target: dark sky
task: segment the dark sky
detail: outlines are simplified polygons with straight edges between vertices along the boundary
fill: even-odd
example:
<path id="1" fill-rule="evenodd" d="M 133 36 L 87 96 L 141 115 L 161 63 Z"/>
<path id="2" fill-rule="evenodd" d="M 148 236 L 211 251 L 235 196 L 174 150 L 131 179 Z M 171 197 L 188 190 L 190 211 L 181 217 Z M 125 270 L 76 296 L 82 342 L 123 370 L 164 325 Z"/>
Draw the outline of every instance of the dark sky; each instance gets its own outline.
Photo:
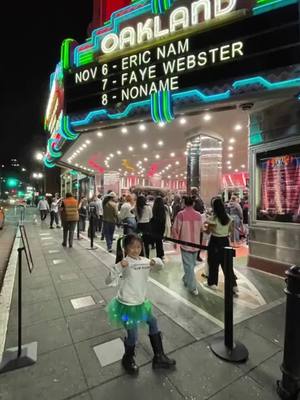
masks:
<path id="1" fill-rule="evenodd" d="M 1 78 L 0 82 L 1 102 L 1 127 L 0 162 L 4 162 L 14 156 L 26 165 L 32 158 L 35 150 L 44 149 L 47 136 L 43 129 L 43 118 L 47 101 L 50 75 L 54 70 L 60 56 L 60 46 L 63 39 L 72 37 L 79 42 L 85 41 L 87 27 L 92 18 L 92 0 L 31 0 L 25 1 L 11 0 L 5 3 L 5 9 L 2 13 L 1 24 L 1 57 L 0 66 Z M 2 24 L 6 18 L 5 29 Z"/>

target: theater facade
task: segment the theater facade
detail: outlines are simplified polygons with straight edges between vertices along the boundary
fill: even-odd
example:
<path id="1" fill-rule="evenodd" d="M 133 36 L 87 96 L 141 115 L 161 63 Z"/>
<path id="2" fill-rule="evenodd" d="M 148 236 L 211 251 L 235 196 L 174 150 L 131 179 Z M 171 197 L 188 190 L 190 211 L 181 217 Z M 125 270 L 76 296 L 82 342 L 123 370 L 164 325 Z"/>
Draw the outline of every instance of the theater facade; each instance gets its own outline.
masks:
<path id="1" fill-rule="evenodd" d="M 226 123 L 222 124 L 222 114 L 232 111 L 241 113 L 247 122 L 246 167 L 250 204 L 249 265 L 280 275 L 288 265 L 298 262 L 300 255 L 300 56 L 300 6 L 297 0 L 139 0 L 129 3 L 120 1 L 121 8 L 100 10 L 94 3 L 94 18 L 89 28 L 90 36 L 83 44 L 67 38 L 62 42 L 60 58 L 50 80 L 49 98 L 45 118 L 45 128 L 50 135 L 44 162 L 47 168 L 58 166 L 72 172 L 80 186 L 87 186 L 89 195 L 106 180 L 112 182 L 120 181 L 125 188 L 135 184 L 150 184 L 159 178 L 155 161 L 142 171 L 136 172 L 129 155 L 124 156 L 120 170 L 110 168 L 113 156 L 102 159 L 91 156 L 95 148 L 89 150 L 90 135 L 95 134 L 100 138 L 104 131 L 107 137 L 117 130 L 124 130 L 141 124 L 152 128 L 147 138 L 151 141 L 156 130 L 165 125 L 169 127 L 169 135 L 174 135 L 174 143 L 181 135 L 184 158 L 176 161 L 184 170 L 167 184 L 168 178 L 160 179 L 159 184 L 169 186 L 174 192 L 188 190 L 192 186 L 199 186 L 207 203 L 211 195 L 221 192 L 221 175 L 226 172 L 221 157 L 224 138 L 197 124 L 197 116 L 209 112 L 220 117 L 219 129 L 226 131 Z M 111 139 L 111 154 L 121 153 L 118 142 Z M 189 130 L 175 122 L 180 119 L 192 121 Z M 72 189 L 74 180 L 69 172 L 69 178 L 68 188 Z M 99 143 L 99 153 L 104 145 Z M 211 160 L 208 168 L 207 157 Z M 146 150 L 149 144 L 143 143 Z M 144 160 L 152 157 L 150 153 Z"/>

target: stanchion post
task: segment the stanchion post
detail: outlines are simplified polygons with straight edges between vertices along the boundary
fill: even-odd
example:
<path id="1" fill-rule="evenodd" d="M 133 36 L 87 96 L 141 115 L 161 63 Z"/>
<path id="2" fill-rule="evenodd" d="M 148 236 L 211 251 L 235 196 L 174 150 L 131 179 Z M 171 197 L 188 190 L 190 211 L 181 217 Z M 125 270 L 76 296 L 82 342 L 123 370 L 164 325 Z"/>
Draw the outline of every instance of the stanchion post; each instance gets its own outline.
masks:
<path id="1" fill-rule="evenodd" d="M 248 349 L 241 343 L 233 340 L 233 278 L 234 274 L 233 269 L 233 259 L 235 256 L 235 250 L 230 247 L 224 247 L 224 268 L 225 282 L 224 305 L 224 337 L 217 337 L 210 346 L 213 353 L 221 359 L 231 362 L 245 362 L 248 358 Z"/>
<path id="2" fill-rule="evenodd" d="M 286 309 L 285 332 L 285 337 L 283 361 L 281 366 L 282 376 L 282 380 L 277 382 L 277 392 L 281 399 L 286 400 L 297 400 L 300 392 L 300 348 L 299 344 L 300 330 L 300 266 L 293 266 L 286 272 L 287 280 L 287 285 L 285 292 L 287 296 Z"/>
<path id="3" fill-rule="evenodd" d="M 9 349 L 3 354 L 2 361 L 0 365 L 0 374 L 17 369 L 32 365 L 37 362 L 37 342 L 33 342 L 22 346 L 22 253 L 25 249 L 24 247 L 20 247 L 17 251 L 18 251 L 18 344 L 17 348 L 13 348 Z"/>
<path id="4" fill-rule="evenodd" d="M 80 224 L 79 223 L 79 219 L 77 222 L 77 239 L 80 240 L 80 233 L 79 228 Z"/>
<path id="5" fill-rule="evenodd" d="M 91 245 L 91 249 L 93 249 L 94 233 L 94 225 L 93 214 L 91 214 L 90 219 L 90 233 Z"/>
<path id="6" fill-rule="evenodd" d="M 18 359 L 21 355 L 22 349 L 22 251 L 25 249 L 22 247 L 23 248 L 18 248 L 18 295 Z"/>

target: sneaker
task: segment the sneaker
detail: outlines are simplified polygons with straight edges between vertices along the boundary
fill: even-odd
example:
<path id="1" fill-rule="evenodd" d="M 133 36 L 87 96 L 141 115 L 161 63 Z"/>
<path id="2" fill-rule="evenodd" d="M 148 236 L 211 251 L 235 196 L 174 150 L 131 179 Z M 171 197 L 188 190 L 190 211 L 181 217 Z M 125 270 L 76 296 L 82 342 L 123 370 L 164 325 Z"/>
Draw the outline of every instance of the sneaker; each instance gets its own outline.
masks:
<path id="1" fill-rule="evenodd" d="M 61 246 L 66 247 L 66 244 L 64 243 L 61 244 L 63 245 Z"/>
<path id="2" fill-rule="evenodd" d="M 210 285 L 206 282 L 205 281 L 204 286 L 210 289 L 215 290 L 217 289 L 217 285 L 213 284 L 214 285 Z"/>
<path id="3" fill-rule="evenodd" d="M 239 290 L 238 286 L 233 286 L 233 290 L 234 294 L 236 294 L 240 291 Z"/>
<path id="4" fill-rule="evenodd" d="M 62 228 L 58 225 L 55 227 L 59 229 Z"/>
<path id="5" fill-rule="evenodd" d="M 108 252 L 111 253 L 112 253 L 112 249 L 108 249 Z"/>
<path id="6" fill-rule="evenodd" d="M 50 226 L 50 229 L 54 229 L 54 227 L 52 226 Z"/>
<path id="7" fill-rule="evenodd" d="M 199 294 L 197 287 L 196 289 L 192 290 L 191 293 L 192 294 L 196 296 Z"/>

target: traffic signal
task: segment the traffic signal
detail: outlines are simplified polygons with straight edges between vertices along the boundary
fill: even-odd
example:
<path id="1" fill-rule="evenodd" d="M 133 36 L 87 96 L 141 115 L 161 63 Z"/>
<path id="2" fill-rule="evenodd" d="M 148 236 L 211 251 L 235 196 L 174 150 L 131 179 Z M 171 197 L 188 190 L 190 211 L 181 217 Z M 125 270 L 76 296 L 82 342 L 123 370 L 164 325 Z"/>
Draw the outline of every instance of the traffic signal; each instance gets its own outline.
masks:
<path id="1" fill-rule="evenodd" d="M 7 187 L 12 188 L 13 188 L 17 187 L 19 182 L 18 179 L 14 178 L 8 178 L 6 182 Z"/>

